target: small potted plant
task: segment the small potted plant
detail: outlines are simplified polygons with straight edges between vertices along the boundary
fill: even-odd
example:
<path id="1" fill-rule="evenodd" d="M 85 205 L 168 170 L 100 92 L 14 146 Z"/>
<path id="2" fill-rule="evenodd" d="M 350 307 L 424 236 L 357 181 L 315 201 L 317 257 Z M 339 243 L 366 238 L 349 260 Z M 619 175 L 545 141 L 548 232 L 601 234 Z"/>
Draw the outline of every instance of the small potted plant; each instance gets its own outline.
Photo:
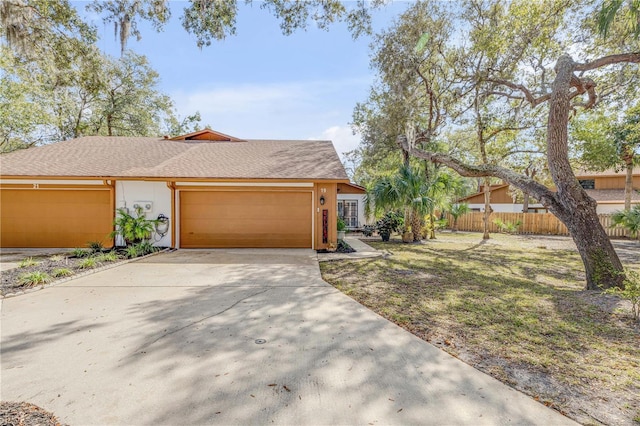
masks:
<path id="1" fill-rule="evenodd" d="M 346 224 L 342 218 L 338 218 L 337 223 L 338 239 L 339 241 L 344 240 L 345 236 Z"/>

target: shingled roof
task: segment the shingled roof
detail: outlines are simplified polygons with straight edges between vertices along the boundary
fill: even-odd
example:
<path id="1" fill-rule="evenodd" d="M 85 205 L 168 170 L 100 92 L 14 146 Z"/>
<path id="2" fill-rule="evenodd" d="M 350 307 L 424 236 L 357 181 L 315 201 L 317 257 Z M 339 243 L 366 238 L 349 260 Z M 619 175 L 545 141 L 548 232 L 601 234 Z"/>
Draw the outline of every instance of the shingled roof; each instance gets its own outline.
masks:
<path id="1" fill-rule="evenodd" d="M 293 140 L 244 140 L 236 139 L 232 141 L 191 140 L 173 140 L 164 138 L 89 136 L 0 155 L 0 172 L 2 176 L 52 176 L 122 178 L 131 177 L 158 178 L 289 179 L 316 179 L 349 180 L 331 141 Z"/>

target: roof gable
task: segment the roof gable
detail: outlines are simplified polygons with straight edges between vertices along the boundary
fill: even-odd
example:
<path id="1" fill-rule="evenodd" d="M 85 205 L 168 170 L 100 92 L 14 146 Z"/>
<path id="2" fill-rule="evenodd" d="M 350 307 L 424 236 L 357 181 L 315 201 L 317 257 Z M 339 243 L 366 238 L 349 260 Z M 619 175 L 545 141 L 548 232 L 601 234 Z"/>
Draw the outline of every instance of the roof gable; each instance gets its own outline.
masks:
<path id="1" fill-rule="evenodd" d="M 245 142 L 247 141 L 236 137 L 224 134 L 207 128 L 202 130 L 183 135 L 176 136 L 171 138 L 165 137 L 165 139 L 169 139 L 175 141 L 186 141 L 190 140 L 205 141 L 232 142 Z"/>

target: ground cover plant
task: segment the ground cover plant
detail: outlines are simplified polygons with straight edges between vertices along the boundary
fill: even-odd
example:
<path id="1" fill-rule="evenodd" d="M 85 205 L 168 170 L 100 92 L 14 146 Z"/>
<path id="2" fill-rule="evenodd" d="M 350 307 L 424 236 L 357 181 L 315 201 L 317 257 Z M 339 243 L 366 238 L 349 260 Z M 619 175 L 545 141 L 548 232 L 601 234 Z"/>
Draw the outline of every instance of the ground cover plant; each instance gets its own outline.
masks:
<path id="1" fill-rule="evenodd" d="M 321 263 L 323 278 L 341 291 L 395 323 L 468 363 L 584 424 L 637 424 L 640 420 L 640 324 L 632 316 L 630 303 L 613 296 L 585 290 L 585 275 L 575 246 L 569 238 L 496 235 L 484 243 L 479 233 L 442 233 L 437 240 L 416 244 L 401 244 L 399 240 L 386 243 L 366 241 L 377 249 L 389 251 L 390 256 L 374 259 L 330 261 Z M 619 255 L 631 270 L 640 271 L 640 247 L 628 240 Z"/>
<path id="2" fill-rule="evenodd" d="M 123 248 L 109 250 L 95 246 L 88 249 L 76 248 L 68 252 L 57 253 L 52 255 L 27 257 L 18 261 L 18 267 L 1 272 L 0 295 L 8 294 L 43 285 L 106 265 L 127 259 L 143 256 L 158 251 L 150 242 L 143 242 Z"/>

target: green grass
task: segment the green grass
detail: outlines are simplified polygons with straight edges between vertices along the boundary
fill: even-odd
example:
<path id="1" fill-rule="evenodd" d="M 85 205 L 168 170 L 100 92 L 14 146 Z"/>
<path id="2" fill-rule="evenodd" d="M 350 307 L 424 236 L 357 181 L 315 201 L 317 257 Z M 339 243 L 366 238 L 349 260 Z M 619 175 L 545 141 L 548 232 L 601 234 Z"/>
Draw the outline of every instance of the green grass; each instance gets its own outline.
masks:
<path id="1" fill-rule="evenodd" d="M 35 260 L 31 257 L 28 257 L 19 262 L 18 265 L 19 268 L 24 268 L 37 265 L 39 262 Z"/>
<path id="2" fill-rule="evenodd" d="M 23 274 L 19 277 L 18 282 L 21 286 L 25 286 L 29 287 L 37 285 L 42 285 L 52 281 L 52 277 L 45 272 L 38 271 L 27 273 Z"/>
<path id="3" fill-rule="evenodd" d="M 390 320 L 472 364 L 480 366 L 505 365 L 509 368 L 484 368 L 487 372 L 508 383 L 517 383 L 518 376 L 508 371 L 520 369 L 551 380 L 568 389 L 591 392 L 595 389 L 605 389 L 630 402 L 629 419 L 640 410 L 640 328 L 633 320 L 630 312 L 607 312 L 591 301 L 605 296 L 584 293 L 584 273 L 579 256 L 575 251 L 542 248 L 545 243 L 531 242 L 521 246 L 522 237 L 504 235 L 496 236 L 489 243 L 479 243 L 479 234 L 451 234 L 421 245 L 385 243 L 371 243 L 373 247 L 393 253 L 390 257 L 368 260 L 322 262 L 321 267 L 324 279 L 346 294 Z M 545 395 L 541 389 L 540 398 L 553 399 L 555 395 Z"/>

